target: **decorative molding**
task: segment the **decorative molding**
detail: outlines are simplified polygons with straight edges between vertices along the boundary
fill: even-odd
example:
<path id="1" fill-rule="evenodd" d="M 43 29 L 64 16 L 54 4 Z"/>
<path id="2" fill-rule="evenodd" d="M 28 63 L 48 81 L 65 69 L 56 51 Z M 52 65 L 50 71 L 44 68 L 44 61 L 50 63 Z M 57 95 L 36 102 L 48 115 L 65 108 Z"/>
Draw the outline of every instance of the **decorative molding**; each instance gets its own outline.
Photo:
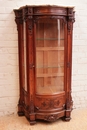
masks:
<path id="1" fill-rule="evenodd" d="M 34 16 L 34 23 L 38 22 L 38 20 L 43 18 L 44 19 L 58 19 L 62 20 L 64 24 L 67 24 L 67 18 L 62 16 Z"/>
<path id="2" fill-rule="evenodd" d="M 23 11 L 23 20 L 26 20 L 34 18 L 31 16 L 31 15 L 33 11 L 32 12 L 32 8 L 24 8 Z"/>
<path id="3" fill-rule="evenodd" d="M 36 104 L 35 107 L 38 111 L 39 110 L 44 109 L 42 110 L 51 109 L 57 109 L 65 106 L 62 105 L 64 105 L 64 97 L 60 97 L 62 98 L 50 98 L 52 99 L 44 98 L 37 98 L 36 102 L 39 102 L 39 104 Z M 61 104 L 61 100 L 62 102 L 63 104 Z"/>
<path id="4" fill-rule="evenodd" d="M 22 10 L 14 10 L 16 17 L 18 18 L 22 17 Z"/>
<path id="5" fill-rule="evenodd" d="M 69 16 L 68 19 L 69 22 L 70 20 L 73 24 L 75 22 L 75 18 L 73 16 Z"/>
<path id="6" fill-rule="evenodd" d="M 28 9 L 28 14 L 32 14 L 33 12 L 33 10 L 30 6 Z"/>
<path id="7" fill-rule="evenodd" d="M 72 8 L 68 8 L 68 15 L 73 15 L 73 9 Z"/>
<path id="8" fill-rule="evenodd" d="M 15 21 L 17 24 L 23 24 L 23 19 L 21 18 L 16 18 Z"/>
<path id="9" fill-rule="evenodd" d="M 75 11 L 74 11 L 70 9 L 68 9 L 68 21 L 74 23 L 75 21 Z"/>
<path id="10" fill-rule="evenodd" d="M 62 16 L 51 16 L 51 18 L 56 19 L 62 19 L 64 23 L 67 23 L 67 21 L 66 17 Z"/>
<path id="11" fill-rule="evenodd" d="M 16 25 L 21 24 L 23 23 L 22 13 L 22 10 L 14 10 L 16 17 L 15 18 L 15 22 L 18 24 Z"/>
<path id="12" fill-rule="evenodd" d="M 34 9 L 35 14 L 36 13 L 39 13 L 41 11 L 38 9 Z"/>
<path id="13" fill-rule="evenodd" d="M 32 12 L 32 8 L 25 8 L 21 10 L 14 10 L 16 16 L 15 20 L 18 25 L 18 23 L 22 24 L 24 20 L 25 21 L 28 19 L 32 19 L 34 17 L 31 15 L 33 11 Z"/>
<path id="14" fill-rule="evenodd" d="M 23 21 L 26 21 L 27 19 L 28 12 L 28 8 L 24 8 L 23 11 Z"/>

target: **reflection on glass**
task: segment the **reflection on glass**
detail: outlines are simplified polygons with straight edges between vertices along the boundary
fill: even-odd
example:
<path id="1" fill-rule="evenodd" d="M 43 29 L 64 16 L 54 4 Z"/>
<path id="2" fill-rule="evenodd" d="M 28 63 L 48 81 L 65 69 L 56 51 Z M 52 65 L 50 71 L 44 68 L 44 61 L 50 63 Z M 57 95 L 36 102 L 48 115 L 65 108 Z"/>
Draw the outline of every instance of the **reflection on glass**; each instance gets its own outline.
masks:
<path id="1" fill-rule="evenodd" d="M 24 33 L 24 88 L 26 92 L 27 90 L 27 77 L 26 68 L 27 70 L 26 63 L 26 24 L 25 21 L 23 25 Z"/>
<path id="2" fill-rule="evenodd" d="M 53 94 L 57 93 L 61 91 L 64 91 L 64 25 L 62 21 L 58 19 L 59 20 L 51 20 L 47 19 L 49 20 L 39 20 L 37 24 L 36 25 L 36 79 L 37 83 L 36 88 L 36 93 L 39 94 Z"/>

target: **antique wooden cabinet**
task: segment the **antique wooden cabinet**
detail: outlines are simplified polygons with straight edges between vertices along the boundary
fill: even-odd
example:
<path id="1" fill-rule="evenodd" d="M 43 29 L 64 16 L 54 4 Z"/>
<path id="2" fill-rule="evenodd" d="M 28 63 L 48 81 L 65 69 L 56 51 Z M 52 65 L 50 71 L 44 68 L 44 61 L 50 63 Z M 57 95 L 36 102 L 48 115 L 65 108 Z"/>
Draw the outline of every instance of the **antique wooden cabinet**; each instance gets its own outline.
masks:
<path id="1" fill-rule="evenodd" d="M 14 10 L 16 16 L 15 20 L 17 24 L 18 36 L 19 59 L 19 67 L 20 89 L 20 97 L 18 107 L 18 115 L 21 116 L 25 115 L 29 120 L 31 125 L 35 123 L 37 119 L 49 121 L 49 122 L 57 120 L 59 118 L 63 117 L 63 119 L 67 120 L 67 121 L 71 119 L 70 116 L 72 108 L 71 87 L 71 79 L 72 57 L 72 36 L 74 17 L 74 8 L 72 7 L 65 7 L 53 6 L 47 5 L 49 6 L 25 6 Z"/>

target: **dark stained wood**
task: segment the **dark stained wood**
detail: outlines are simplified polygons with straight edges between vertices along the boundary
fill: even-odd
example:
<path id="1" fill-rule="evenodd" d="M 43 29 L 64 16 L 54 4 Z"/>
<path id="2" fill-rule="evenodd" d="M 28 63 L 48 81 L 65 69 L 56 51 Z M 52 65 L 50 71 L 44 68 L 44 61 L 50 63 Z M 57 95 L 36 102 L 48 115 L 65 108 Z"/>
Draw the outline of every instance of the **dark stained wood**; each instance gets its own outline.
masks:
<path id="1" fill-rule="evenodd" d="M 74 16 L 75 12 L 73 7 L 67 7 L 53 6 L 47 5 L 49 6 L 24 6 L 18 9 L 14 9 L 15 15 L 15 20 L 17 24 L 18 36 L 19 59 L 19 70 L 20 96 L 18 106 L 18 112 L 19 116 L 25 115 L 30 122 L 31 125 L 36 123 L 36 119 L 45 120 L 51 122 L 55 121 L 60 118 L 62 118 L 68 121 L 71 119 L 71 115 L 73 100 L 72 102 L 71 91 L 71 86 L 72 64 L 72 43 L 73 27 L 73 23 L 75 20 Z M 56 28 L 60 25 L 58 25 L 58 19 L 61 26 L 59 27 L 60 31 L 59 35 L 58 32 Z M 25 37 L 26 35 L 25 41 L 24 40 L 24 21 L 26 25 L 25 32 Z M 26 46 L 26 52 L 25 50 L 26 56 L 25 58 L 24 54 L 24 42 L 25 42 Z M 59 41 L 58 40 L 58 36 L 60 39 L 60 45 L 57 45 Z M 26 61 L 26 67 L 23 65 L 25 65 L 24 61 Z M 43 41 L 44 34 L 45 35 L 46 35 L 44 39 Z M 52 63 L 56 64 L 54 65 L 50 63 Z M 44 66 L 46 67 L 42 67 L 42 65 Z M 56 82 L 57 80 L 57 84 L 56 86 Z M 57 64 L 57 67 L 55 66 Z M 36 30 L 38 29 L 39 31 Z M 64 28 L 64 33 L 63 31 Z M 51 77 L 49 76 L 52 75 Z M 27 79 L 24 78 L 26 77 Z"/>

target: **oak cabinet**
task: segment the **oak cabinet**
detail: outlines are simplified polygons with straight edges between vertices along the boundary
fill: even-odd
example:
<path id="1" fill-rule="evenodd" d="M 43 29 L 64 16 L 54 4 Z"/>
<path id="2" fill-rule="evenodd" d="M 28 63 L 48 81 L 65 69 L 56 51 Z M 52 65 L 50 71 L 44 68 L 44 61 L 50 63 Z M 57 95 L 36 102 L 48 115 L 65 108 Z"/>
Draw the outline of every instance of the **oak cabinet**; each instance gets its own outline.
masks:
<path id="1" fill-rule="evenodd" d="M 72 7 L 47 6 L 46 6 L 25 6 L 14 10 L 15 14 L 16 15 L 15 20 L 17 24 L 18 36 L 19 61 L 19 71 L 20 91 L 20 95 L 18 107 L 18 113 L 20 116 L 24 115 L 29 119 L 30 123 L 30 124 L 34 124 L 37 119 L 39 119 L 49 121 L 55 121 L 60 118 L 62 117 L 66 120 L 70 120 L 70 116 L 72 108 L 71 87 L 71 80 L 72 58 L 72 38 L 74 17 L 74 8 Z"/>

